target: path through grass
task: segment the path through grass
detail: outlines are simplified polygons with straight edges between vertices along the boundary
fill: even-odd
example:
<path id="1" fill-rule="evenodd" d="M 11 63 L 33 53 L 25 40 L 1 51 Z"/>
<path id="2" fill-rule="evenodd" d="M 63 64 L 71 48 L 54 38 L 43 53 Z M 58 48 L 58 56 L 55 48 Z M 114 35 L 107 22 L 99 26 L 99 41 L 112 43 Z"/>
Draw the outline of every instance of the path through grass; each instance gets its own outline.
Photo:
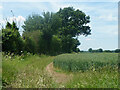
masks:
<path id="1" fill-rule="evenodd" d="M 116 67 L 112 68 L 110 65 L 112 64 L 112 61 L 116 64 L 117 54 L 114 54 L 110 53 L 110 54 L 106 54 L 107 56 L 110 59 L 110 64 L 106 65 L 105 66 L 98 69 L 90 69 L 83 71 L 72 72 L 70 71 L 66 71 L 59 68 L 56 68 L 52 66 L 50 66 L 53 61 L 53 59 L 56 57 L 52 56 L 48 56 L 42 55 L 41 56 L 35 55 L 31 55 L 31 54 L 24 56 L 16 56 L 12 57 L 8 55 L 4 55 L 3 57 L 2 66 L 2 73 L 3 77 L 2 78 L 4 86 L 4 87 L 23 88 L 63 88 L 61 87 L 68 88 L 117 88 L 118 86 L 118 68 Z M 87 56 L 85 57 L 80 57 L 85 59 L 89 57 L 91 57 L 85 53 L 84 54 L 79 56 Z M 46 72 L 46 67 L 48 67 L 49 66 L 53 68 L 48 68 L 51 70 L 47 71 Z M 103 62 L 105 58 L 107 57 L 103 56 L 102 59 Z M 69 78 L 70 74 L 72 77 L 73 78 Z M 97 60 L 97 57 L 95 56 L 96 58 L 93 59 Z M 110 58 L 111 56 L 112 55 L 113 58 Z M 101 54 L 101 55 L 105 55 L 105 54 Z M 49 74 L 53 73 L 52 74 L 52 75 Z M 65 78 L 62 78 L 63 76 Z M 79 59 L 78 57 L 77 60 Z M 64 58 L 63 56 L 62 58 Z M 75 57 L 74 59 L 76 59 Z M 60 76 L 61 78 L 59 78 Z M 58 79 L 58 83 L 57 81 Z M 65 57 L 66 59 L 66 56 Z M 70 80 L 67 80 L 68 79 Z"/>
<path id="2" fill-rule="evenodd" d="M 4 56 L 3 61 L 3 81 L 8 84 L 4 86 L 6 87 L 21 88 L 42 88 L 53 87 L 57 87 L 53 80 L 47 75 L 44 69 L 48 64 L 52 62 L 54 57 L 44 56 L 45 55 L 40 56 L 36 55 L 31 55 L 24 58 L 19 57 L 21 56 L 16 56 L 12 58 L 9 56 L 5 58 Z"/>

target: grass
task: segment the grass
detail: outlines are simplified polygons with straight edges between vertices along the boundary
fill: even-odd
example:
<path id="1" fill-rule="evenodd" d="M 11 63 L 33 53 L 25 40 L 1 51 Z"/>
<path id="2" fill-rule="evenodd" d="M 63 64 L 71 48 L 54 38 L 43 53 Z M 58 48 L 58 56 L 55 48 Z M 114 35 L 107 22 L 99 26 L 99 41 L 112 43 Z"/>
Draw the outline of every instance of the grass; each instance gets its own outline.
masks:
<path id="1" fill-rule="evenodd" d="M 83 72 L 77 72 L 73 73 L 73 79 L 66 84 L 65 87 L 70 88 L 118 88 L 118 74 L 117 70 L 118 70 L 117 68 L 113 69 L 106 67 L 103 68 L 99 71 L 93 71 L 91 70 Z"/>
<path id="2" fill-rule="evenodd" d="M 81 71 L 79 70 L 83 71 L 91 69 L 95 69 L 100 68 L 106 66 L 116 67 L 117 66 L 118 54 L 114 53 L 82 53 L 78 54 L 63 54 L 56 57 L 53 62 L 54 66 L 55 67 L 60 68 L 66 71 L 74 71 L 72 72 L 77 71 Z"/>
<path id="3" fill-rule="evenodd" d="M 21 88 L 59 88 L 63 87 L 68 88 L 117 88 L 118 86 L 118 71 L 117 62 L 118 54 L 116 53 L 82 53 L 78 54 L 65 54 L 59 55 L 55 57 L 55 56 L 38 55 L 34 55 L 28 54 L 24 56 L 23 55 L 19 56 L 15 55 L 16 56 L 11 57 L 11 55 L 3 55 L 2 64 L 2 79 L 4 86 L 4 87 Z M 57 67 L 54 68 L 55 72 L 59 73 L 60 74 L 64 74 L 71 75 L 72 73 L 72 79 L 69 81 L 68 82 L 59 84 L 54 81 L 52 76 L 49 76 L 49 73 L 45 71 L 45 67 L 50 63 L 54 61 L 54 63 L 58 61 L 61 66 L 61 62 L 64 62 L 63 67 L 69 63 L 72 59 L 74 64 L 75 65 L 82 65 L 82 70 L 77 70 L 77 71 L 74 69 L 71 70 L 75 70 L 74 72 L 57 66 Z M 94 65 L 94 68 L 91 68 L 91 65 L 90 68 L 91 69 L 84 69 L 85 63 L 83 63 L 88 61 L 89 63 L 91 62 L 93 63 L 89 65 L 95 64 Z M 104 65 L 99 65 L 98 63 L 102 63 Z M 99 68 L 95 66 L 100 66 Z M 81 64 L 76 64 L 76 63 L 80 63 Z M 72 66 L 74 65 L 70 64 L 68 65 L 72 65 Z"/>
<path id="4" fill-rule="evenodd" d="M 78 54 L 63 54 L 56 57 L 53 62 L 54 66 L 55 67 L 57 68 L 55 69 L 61 73 L 63 72 L 64 74 L 66 71 L 66 74 L 72 74 L 73 77 L 72 80 L 71 80 L 64 85 L 64 87 L 69 88 L 118 88 L 118 58 L 118 54 L 116 53 L 82 53 Z"/>
<path id="5" fill-rule="evenodd" d="M 9 56 L 4 56 L 3 59 L 3 65 L 2 70 L 3 68 L 3 74 L 2 72 L 3 78 L 2 76 L 4 87 L 22 88 L 39 88 L 52 87 L 56 87 L 56 85 L 53 80 L 52 82 L 51 76 L 50 78 L 45 71 L 44 70 L 44 69 L 46 66 L 47 65 L 51 62 L 52 62 L 54 57 L 45 56 L 45 55 L 40 56 L 36 55 L 29 55 L 24 57 L 20 56 L 17 56 L 13 57 Z"/>

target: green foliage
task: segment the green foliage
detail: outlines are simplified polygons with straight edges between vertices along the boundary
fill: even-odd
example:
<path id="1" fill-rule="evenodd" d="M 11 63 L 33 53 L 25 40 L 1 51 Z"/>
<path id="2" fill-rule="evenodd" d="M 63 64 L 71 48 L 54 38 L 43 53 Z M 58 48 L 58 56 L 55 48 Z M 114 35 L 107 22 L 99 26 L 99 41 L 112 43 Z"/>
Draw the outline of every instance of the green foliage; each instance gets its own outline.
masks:
<path id="1" fill-rule="evenodd" d="M 12 87 L 13 88 L 47 88 L 56 87 L 57 84 L 55 83 L 54 82 L 44 70 L 47 65 L 52 62 L 54 57 L 51 57 L 43 55 L 39 56 L 37 55 L 33 55 L 29 53 L 28 52 L 25 56 L 23 55 L 20 56 L 16 55 L 13 56 L 9 55 L 3 55 L 2 64 L 3 68 L 2 66 L 3 73 L 2 71 L 2 79 L 4 86 L 2 87 L 8 88 Z"/>
<path id="2" fill-rule="evenodd" d="M 76 48 L 82 43 L 78 42 L 80 41 L 76 39 L 72 39 L 72 44 L 73 44 L 72 46 L 72 50 L 75 52 L 79 52 L 80 51 L 79 48 Z"/>
<path id="3" fill-rule="evenodd" d="M 90 49 L 87 51 L 92 52 L 92 48 L 88 48 Z"/>
<path id="4" fill-rule="evenodd" d="M 109 66 L 113 67 L 117 66 L 117 58 L 118 54 L 114 53 L 115 54 L 110 53 L 112 54 L 104 53 L 87 53 L 89 54 L 85 53 L 82 53 L 78 54 L 64 54 L 60 55 L 55 58 L 53 64 L 54 62 L 54 66 L 62 69 L 68 71 L 74 71 L 72 72 L 77 71 L 81 71 L 79 70 L 84 71 L 91 69 L 93 69 L 97 70 L 95 69 L 100 68 L 105 66 Z"/>
<path id="5" fill-rule="evenodd" d="M 77 9 L 76 11 L 73 7 L 66 7 L 68 8 L 60 9 L 57 13 L 43 12 L 43 15 L 41 16 L 37 14 L 33 14 L 28 16 L 28 17 L 24 23 L 24 25 L 22 26 L 24 30 L 22 37 L 20 35 L 16 24 L 13 20 L 13 22 L 11 25 L 8 21 L 4 30 L 3 28 L 2 31 L 3 51 L 7 52 L 16 53 L 20 54 L 21 51 L 35 53 L 54 55 L 61 53 L 68 53 L 75 52 L 79 52 L 78 45 L 80 45 L 80 42 L 74 37 L 77 37 L 79 35 L 86 35 L 84 36 L 90 35 L 90 33 L 91 31 L 89 26 L 86 26 L 86 24 L 90 22 L 90 17 L 88 16 L 83 12 Z"/>
<path id="6" fill-rule="evenodd" d="M 78 40 L 71 37 L 71 35 L 66 35 L 68 36 L 61 36 L 62 46 L 62 52 L 66 53 L 70 53 L 74 51 L 75 52 L 79 51 L 77 50 L 77 46 L 81 45 L 80 44 Z"/>
<path id="7" fill-rule="evenodd" d="M 70 36 L 75 37 L 76 35 L 79 36 L 77 35 L 82 35 L 82 34 L 86 36 L 92 34 L 90 33 L 91 31 L 90 27 L 86 25 L 86 24 L 90 22 L 90 17 L 88 16 L 83 12 L 78 9 L 76 10 L 72 7 L 68 7 L 66 8 L 60 9 L 57 13 L 62 19 L 62 30 L 61 28 L 62 35 L 72 35 Z"/>
<path id="8" fill-rule="evenodd" d="M 118 88 L 118 81 L 119 83 L 118 74 L 118 68 L 115 68 L 105 67 L 103 68 L 102 68 L 98 71 L 88 70 L 90 71 L 82 72 L 77 72 L 73 73 L 73 77 L 72 80 L 71 80 L 67 83 L 66 83 L 65 87 L 68 88 Z"/>
<path id="9" fill-rule="evenodd" d="M 115 51 L 116 53 L 120 53 L 120 49 L 116 49 Z"/>
<path id="10" fill-rule="evenodd" d="M 73 40 L 69 34 L 68 36 L 64 36 L 60 37 L 62 38 L 62 49 L 64 53 L 67 52 L 65 53 L 69 52 L 70 53 L 72 49 L 72 40 Z"/>
<path id="11" fill-rule="evenodd" d="M 114 51 L 108 50 L 104 50 L 104 52 L 109 52 L 109 53 Z"/>
<path id="12" fill-rule="evenodd" d="M 28 37 L 26 37 L 25 42 L 25 46 L 24 50 L 31 53 L 35 53 L 35 45 L 34 41 L 30 40 L 32 39 Z"/>
<path id="13" fill-rule="evenodd" d="M 10 52 L 19 53 L 20 55 L 20 51 L 24 50 L 23 49 L 23 41 L 20 35 L 17 27 L 15 23 L 13 22 L 11 25 L 8 21 L 5 29 L 2 29 L 2 50 L 6 52 Z"/>
<path id="14" fill-rule="evenodd" d="M 92 48 L 89 48 L 88 51 L 91 52 L 103 52 L 103 49 L 100 48 L 96 50 L 92 50 Z"/>
<path id="15" fill-rule="evenodd" d="M 69 53 L 74 51 L 75 52 L 79 52 L 78 45 L 80 45 L 79 41 L 72 37 L 75 37 L 79 35 L 86 35 L 84 36 L 90 35 L 90 33 L 91 31 L 89 26 L 86 26 L 86 24 L 90 22 L 90 17 L 85 15 L 85 13 L 79 10 L 72 9 L 74 8 L 72 7 L 66 7 L 68 8 L 60 9 L 57 13 L 43 12 L 43 15 L 41 16 L 37 14 L 33 14 L 28 17 L 25 22 L 25 25 L 23 25 L 24 33 L 23 32 L 24 37 L 29 36 L 30 36 L 28 32 L 30 32 L 34 33 L 35 31 L 39 32 L 37 33 L 36 34 L 37 37 L 38 35 L 38 33 L 41 33 L 39 36 L 39 38 L 37 40 L 39 41 L 37 47 L 35 44 L 35 48 L 37 48 L 35 52 L 36 52 L 37 54 L 39 49 L 39 53 L 48 54 L 56 54 L 54 55 L 61 53 Z M 54 46 L 55 44 L 54 48 L 53 50 L 53 44 Z M 57 42 L 58 40 L 58 44 Z"/>
<path id="16" fill-rule="evenodd" d="M 7 28 L 11 29 L 12 27 L 12 25 L 8 22 L 7 21 L 6 28 Z"/>
<path id="17" fill-rule="evenodd" d="M 84 72 L 78 71 L 80 72 L 69 72 L 69 73 L 64 71 L 64 74 L 63 71 L 61 69 L 57 69 L 60 71 L 57 71 L 59 75 L 61 74 L 63 75 L 67 73 L 67 75 L 71 75 L 72 76 L 70 80 L 68 82 L 64 83 L 57 83 L 53 81 L 55 80 L 51 78 L 49 73 L 45 71 L 46 66 L 53 61 L 54 57 L 50 56 L 40 55 L 42 56 L 34 55 L 28 53 L 25 55 L 20 55 L 22 56 L 14 55 L 6 54 L 8 55 L 3 54 L 2 64 L 2 82 L 5 88 L 11 88 L 9 87 L 16 88 L 62 88 L 60 87 L 69 88 L 118 88 L 118 70 L 117 65 L 114 69 L 113 67 L 109 65 L 102 67 L 99 69 L 95 69 L 87 70 Z M 79 59 L 85 59 L 89 61 L 91 59 L 100 60 L 104 61 L 106 64 L 106 60 L 113 63 L 117 62 L 117 58 L 118 54 L 114 53 L 92 53 L 91 54 L 87 53 L 82 53 L 82 56 L 81 54 L 74 56 L 75 58 L 73 59 L 80 57 Z M 68 56 L 69 59 L 69 57 L 67 54 L 66 56 L 66 60 Z M 74 54 L 68 54 L 70 55 L 76 55 Z M 61 55 L 64 56 L 65 56 L 65 55 Z M 92 55 L 93 57 L 90 56 Z M 90 59 L 88 59 L 89 57 Z M 64 58 L 65 60 L 65 57 Z"/>
<path id="18" fill-rule="evenodd" d="M 99 48 L 101 49 L 98 49 L 98 52 L 103 52 L 103 49 Z"/>
<path id="19" fill-rule="evenodd" d="M 35 31 L 36 30 L 41 30 L 43 22 L 43 19 L 40 15 L 36 14 L 32 14 L 31 16 L 30 14 L 24 23 L 24 25 L 22 26 L 25 32 Z"/>
<path id="20" fill-rule="evenodd" d="M 54 35 L 53 34 L 52 41 L 50 46 L 51 48 L 51 52 L 50 53 L 54 55 L 56 55 L 60 53 L 61 52 L 63 51 L 61 51 L 62 47 L 61 44 L 62 46 L 62 41 L 61 40 L 58 36 Z"/>
<path id="21" fill-rule="evenodd" d="M 25 43 L 25 50 L 27 50 L 28 52 L 31 52 L 31 53 L 41 53 L 40 50 L 41 47 L 39 46 L 39 42 L 42 34 L 41 31 L 37 30 L 36 31 L 31 31 L 31 32 L 24 32 L 22 36 L 23 38 Z M 31 47 L 33 47 L 32 49 Z M 29 50 L 27 48 L 29 48 Z M 27 47 L 28 46 L 28 47 Z"/>

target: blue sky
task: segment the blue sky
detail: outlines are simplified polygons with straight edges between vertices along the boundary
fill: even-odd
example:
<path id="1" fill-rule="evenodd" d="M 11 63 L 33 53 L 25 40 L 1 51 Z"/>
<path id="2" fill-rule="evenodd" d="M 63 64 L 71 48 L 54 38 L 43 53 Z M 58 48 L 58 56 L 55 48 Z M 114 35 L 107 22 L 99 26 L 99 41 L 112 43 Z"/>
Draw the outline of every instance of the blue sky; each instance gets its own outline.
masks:
<path id="1" fill-rule="evenodd" d="M 79 36 L 79 40 L 81 43 L 80 47 L 79 45 L 80 50 L 87 50 L 90 48 L 96 49 L 101 48 L 102 48 L 105 50 L 109 49 L 112 50 L 118 48 L 118 4 L 117 0 L 115 1 L 117 2 L 113 2 L 111 1 L 113 0 L 109 0 L 112 2 L 95 2 L 97 1 L 93 0 L 93 2 L 83 2 L 78 1 L 74 2 L 65 0 L 66 2 L 63 1 L 55 2 L 56 1 L 52 2 L 48 1 L 44 2 L 36 2 L 39 0 L 35 0 L 33 3 L 32 0 L 28 2 L 26 1 L 25 3 L 23 0 L 20 2 L 16 2 L 13 0 L 10 1 L 8 0 L 1 3 L 0 4 L 0 21 L 4 26 L 5 22 L 5 18 L 9 19 L 7 20 L 9 21 L 13 21 L 11 20 L 16 19 L 18 23 L 19 27 L 24 24 L 24 22 L 28 15 L 33 14 L 31 13 L 36 13 L 42 15 L 43 10 L 44 11 L 56 12 L 60 9 L 59 8 L 69 7 L 67 6 L 72 6 L 76 9 L 79 9 L 86 13 L 86 14 L 90 16 L 90 19 L 91 21 L 89 25 L 91 26 L 92 34 L 86 37 L 82 36 Z M 15 17 L 13 17 L 10 11 L 12 10 L 14 13 Z M 20 33 L 22 30 L 22 28 L 20 28 Z"/>

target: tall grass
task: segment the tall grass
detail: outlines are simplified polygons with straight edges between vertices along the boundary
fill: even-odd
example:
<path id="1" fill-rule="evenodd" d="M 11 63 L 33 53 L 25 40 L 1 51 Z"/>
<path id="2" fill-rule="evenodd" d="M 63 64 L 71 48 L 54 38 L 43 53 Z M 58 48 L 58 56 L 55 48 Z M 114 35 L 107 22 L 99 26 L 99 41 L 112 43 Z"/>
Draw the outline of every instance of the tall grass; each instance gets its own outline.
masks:
<path id="1" fill-rule="evenodd" d="M 19 56 L 15 55 L 3 55 L 2 64 L 2 79 L 4 87 L 21 88 L 57 88 L 61 87 L 68 88 L 117 88 L 118 86 L 118 71 L 117 62 L 118 54 L 114 53 L 90 53 L 70 54 L 65 54 L 59 55 L 55 57 L 54 56 L 38 55 L 33 55 L 28 53 L 27 55 L 23 55 Z M 46 66 L 53 61 L 54 61 L 54 66 L 59 68 L 55 69 L 54 67 L 54 70 L 60 70 L 60 73 L 58 72 L 60 74 L 63 73 L 61 74 L 67 73 L 67 75 L 72 75 L 72 77 L 68 82 L 59 84 L 55 82 L 52 76 L 49 76 L 49 73 L 45 71 Z M 69 71 L 73 71 L 74 72 L 69 72 Z M 77 66 L 77 70 L 76 68 Z"/>
<path id="2" fill-rule="evenodd" d="M 118 76 L 118 68 L 114 68 L 114 70 L 112 67 L 112 69 L 108 67 L 103 67 L 105 68 L 102 68 L 98 71 L 93 71 L 91 70 L 83 72 L 75 72 L 73 73 L 73 77 L 71 81 L 67 82 L 65 86 L 67 88 L 118 88 L 118 83 L 119 85 L 118 81 L 119 83 Z"/>
<path id="3" fill-rule="evenodd" d="M 71 80 L 65 84 L 64 83 L 64 87 L 69 88 L 118 88 L 118 58 L 118 54 L 116 53 L 82 53 L 78 54 L 63 54 L 56 57 L 53 62 L 54 66 L 55 67 L 60 68 L 62 72 L 66 72 L 73 75 L 71 76 L 73 76 Z"/>
<path id="4" fill-rule="evenodd" d="M 34 55 L 28 54 L 30 55 L 23 56 L 19 56 L 15 55 L 14 57 L 11 57 L 11 55 L 4 55 L 3 58 L 3 63 L 2 67 L 3 71 L 2 76 L 3 76 L 2 78 L 4 87 L 22 88 L 41 88 L 52 87 L 56 87 L 57 84 L 55 84 L 51 77 L 48 76 L 47 72 L 45 72 L 44 68 L 51 62 L 52 62 L 54 57 L 51 57 L 43 55 L 39 56 L 38 55 Z"/>
<path id="5" fill-rule="evenodd" d="M 95 70 L 97 69 L 105 66 L 116 67 L 118 62 L 117 63 L 118 58 L 118 54 L 114 53 L 82 53 L 78 54 L 63 54 L 56 57 L 53 62 L 54 66 L 55 67 L 60 68 L 67 71 L 81 71 L 79 70 L 83 71 L 91 69 L 95 69 Z"/>

